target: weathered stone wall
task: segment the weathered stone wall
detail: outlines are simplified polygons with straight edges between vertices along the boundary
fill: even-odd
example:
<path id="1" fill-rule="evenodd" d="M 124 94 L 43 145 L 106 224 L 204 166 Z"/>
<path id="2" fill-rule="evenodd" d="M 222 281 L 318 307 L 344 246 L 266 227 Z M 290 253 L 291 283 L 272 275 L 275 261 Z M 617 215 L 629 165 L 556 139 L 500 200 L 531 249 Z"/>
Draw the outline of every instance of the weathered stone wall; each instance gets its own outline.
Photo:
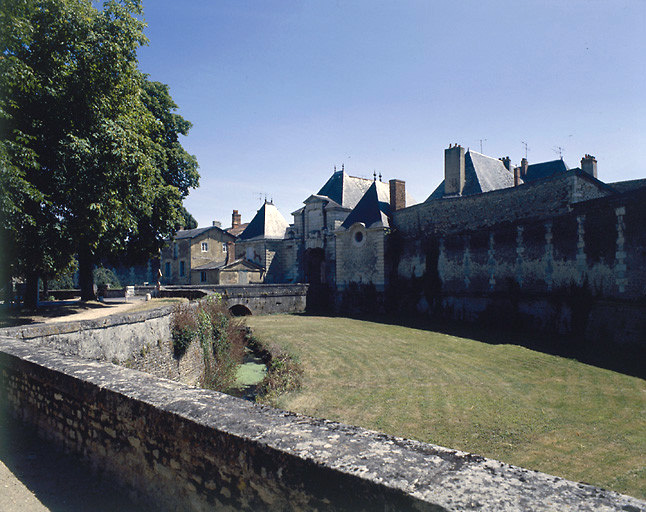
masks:
<path id="1" fill-rule="evenodd" d="M 38 427 L 43 436 L 88 459 L 94 466 L 113 475 L 143 501 L 162 510 L 468 510 L 644 511 L 646 503 L 629 497 L 457 451 L 385 435 L 329 421 L 314 419 L 259 406 L 215 392 L 197 389 L 110 364 L 64 356 L 45 347 L 37 347 L 15 339 L 0 336 L 0 403 L 21 419 Z"/>
<path id="2" fill-rule="evenodd" d="M 161 296 L 184 296 L 190 298 L 199 298 L 213 292 L 221 294 L 229 308 L 239 304 L 248 308 L 252 314 L 295 313 L 304 312 L 306 307 L 308 284 L 271 284 L 263 283 L 261 284 L 239 285 L 212 285 L 165 287 L 161 292 Z"/>
<path id="3" fill-rule="evenodd" d="M 192 343 L 180 359 L 175 356 L 171 340 L 170 326 L 172 307 L 163 307 L 158 309 L 130 314 L 115 315 L 96 320 L 90 320 L 60 323 L 31 325 L 0 329 L 0 335 L 13 336 L 34 346 L 43 346 L 48 347 L 63 355 L 73 355 L 88 359 L 110 362 L 149 373 L 156 376 L 170 379 L 190 385 L 197 385 L 204 371 L 203 355 L 198 343 Z"/>
<path id="4" fill-rule="evenodd" d="M 478 229 L 453 230 L 459 223 L 454 219 L 433 218 L 426 223 L 428 230 L 417 231 L 403 230 L 391 241 L 394 268 L 398 279 L 425 282 L 415 292 L 417 296 L 404 299 L 417 301 L 417 308 L 424 311 L 432 308 L 430 298 L 435 297 L 435 310 L 459 319 L 477 320 L 486 317 L 523 323 L 528 327 L 563 333 L 575 332 L 591 339 L 621 339 L 623 343 L 646 344 L 646 188 L 635 191 L 576 203 L 554 215 L 506 220 L 510 213 L 501 205 L 492 204 L 492 218 L 505 219 L 495 223 L 487 223 Z M 582 181 L 574 181 L 572 191 L 580 193 Z M 621 313 L 627 306 L 632 313 L 630 321 Z M 427 284 L 435 280 L 436 286 L 429 291 Z M 525 208 L 532 208 L 534 204 L 528 201 Z"/>
<path id="5" fill-rule="evenodd" d="M 378 291 L 384 291 L 386 283 L 384 256 L 385 244 L 385 235 L 383 227 L 367 229 L 361 224 L 357 223 L 347 230 L 336 232 L 336 287 L 339 292 L 345 290 L 350 283 L 363 284 L 373 284 Z M 360 241 L 356 240 L 359 235 Z"/>

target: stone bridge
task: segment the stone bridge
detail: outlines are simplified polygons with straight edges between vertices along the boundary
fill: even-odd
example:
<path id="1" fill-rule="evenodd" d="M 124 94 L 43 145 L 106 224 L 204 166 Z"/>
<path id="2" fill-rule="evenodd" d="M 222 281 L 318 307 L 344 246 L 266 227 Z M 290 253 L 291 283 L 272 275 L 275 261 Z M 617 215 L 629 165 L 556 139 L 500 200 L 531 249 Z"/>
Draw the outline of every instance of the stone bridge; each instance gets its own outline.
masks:
<path id="1" fill-rule="evenodd" d="M 249 284 L 247 285 L 202 285 L 180 286 L 164 286 L 161 290 L 161 297 L 175 297 L 179 296 L 194 299 L 217 293 L 222 296 L 232 314 L 237 316 L 278 313 L 292 313 L 305 312 L 308 284 Z"/>

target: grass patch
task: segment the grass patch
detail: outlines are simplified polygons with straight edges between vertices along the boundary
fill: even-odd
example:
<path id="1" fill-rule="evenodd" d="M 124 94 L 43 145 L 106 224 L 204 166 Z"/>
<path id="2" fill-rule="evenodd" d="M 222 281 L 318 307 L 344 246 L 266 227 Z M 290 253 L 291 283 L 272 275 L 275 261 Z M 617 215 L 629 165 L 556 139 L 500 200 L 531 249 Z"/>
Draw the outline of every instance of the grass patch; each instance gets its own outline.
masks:
<path id="1" fill-rule="evenodd" d="M 270 340 L 298 357 L 304 371 L 301 390 L 274 397 L 275 404 L 287 410 L 340 421 L 405 437 L 476 453 L 521 466 L 596 485 L 640 498 L 646 499 L 646 381 L 511 344 L 495 345 L 420 329 L 345 318 L 273 315 L 245 318 L 255 336 L 267 344 Z"/>

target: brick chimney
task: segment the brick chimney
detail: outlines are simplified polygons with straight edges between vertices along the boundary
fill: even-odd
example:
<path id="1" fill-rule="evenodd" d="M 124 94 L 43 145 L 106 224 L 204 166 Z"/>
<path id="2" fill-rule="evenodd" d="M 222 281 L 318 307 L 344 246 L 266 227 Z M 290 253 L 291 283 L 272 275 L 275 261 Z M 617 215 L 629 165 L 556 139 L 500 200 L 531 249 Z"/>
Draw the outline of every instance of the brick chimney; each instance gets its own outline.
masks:
<path id="1" fill-rule="evenodd" d="M 597 179 L 597 161 L 594 156 L 590 155 L 591 154 L 586 154 L 581 160 L 581 170 L 587 173 Z"/>
<path id="2" fill-rule="evenodd" d="M 511 172 L 512 171 L 511 166 L 511 160 L 509 156 L 505 156 L 507 157 L 500 158 L 504 166 L 507 170 Z"/>
<path id="3" fill-rule="evenodd" d="M 515 167 L 513 171 L 514 175 L 514 185 L 515 187 L 519 185 L 520 184 L 520 180 L 521 168 L 519 167 Z"/>
<path id="4" fill-rule="evenodd" d="M 212 226 L 221 228 L 221 222 L 216 220 L 213 220 L 212 222 Z"/>
<path id="5" fill-rule="evenodd" d="M 454 147 L 450 145 L 448 149 L 445 149 L 445 195 L 461 195 L 465 184 L 465 152 L 464 148 L 456 144 Z"/>
<path id="6" fill-rule="evenodd" d="M 522 158 L 520 167 L 521 177 L 523 180 L 526 176 L 528 171 L 528 161 L 526 158 Z"/>
<path id="7" fill-rule="evenodd" d="M 391 213 L 406 207 L 405 181 L 396 179 L 389 180 L 390 190 L 390 201 Z"/>
<path id="8" fill-rule="evenodd" d="M 239 210 L 233 210 L 232 217 L 232 222 L 231 226 L 232 228 L 236 228 L 240 226 L 241 222 L 241 216 L 238 211 Z"/>

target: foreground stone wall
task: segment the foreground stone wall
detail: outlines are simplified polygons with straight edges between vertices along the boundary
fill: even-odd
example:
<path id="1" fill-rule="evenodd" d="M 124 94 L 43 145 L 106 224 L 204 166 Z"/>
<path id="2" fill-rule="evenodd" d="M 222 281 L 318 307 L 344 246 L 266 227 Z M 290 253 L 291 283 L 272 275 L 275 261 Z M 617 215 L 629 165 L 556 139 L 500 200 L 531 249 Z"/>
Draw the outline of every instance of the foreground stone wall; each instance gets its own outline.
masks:
<path id="1" fill-rule="evenodd" d="M 21 419 L 37 426 L 42 435 L 89 459 L 97 467 L 110 473 L 148 503 L 165 510 L 472 510 L 516 511 L 520 510 L 635 511 L 646 510 L 646 503 L 629 497 L 457 451 L 385 435 L 329 421 L 313 419 L 256 405 L 215 392 L 197 389 L 110 364 L 61 355 L 46 347 L 37 347 L 15 339 L 0 336 L 0 401 Z"/>
<path id="2" fill-rule="evenodd" d="M 175 356 L 171 337 L 170 324 L 173 305 L 153 310 L 115 315 L 95 320 L 31 325 L 0 329 L 0 334 L 18 338 L 32 345 L 49 347 L 63 355 L 73 355 L 88 359 L 110 362 L 149 373 L 156 376 L 170 379 L 190 385 L 198 385 L 204 371 L 204 362 L 201 347 L 196 343 L 192 343 L 180 359 Z"/>

